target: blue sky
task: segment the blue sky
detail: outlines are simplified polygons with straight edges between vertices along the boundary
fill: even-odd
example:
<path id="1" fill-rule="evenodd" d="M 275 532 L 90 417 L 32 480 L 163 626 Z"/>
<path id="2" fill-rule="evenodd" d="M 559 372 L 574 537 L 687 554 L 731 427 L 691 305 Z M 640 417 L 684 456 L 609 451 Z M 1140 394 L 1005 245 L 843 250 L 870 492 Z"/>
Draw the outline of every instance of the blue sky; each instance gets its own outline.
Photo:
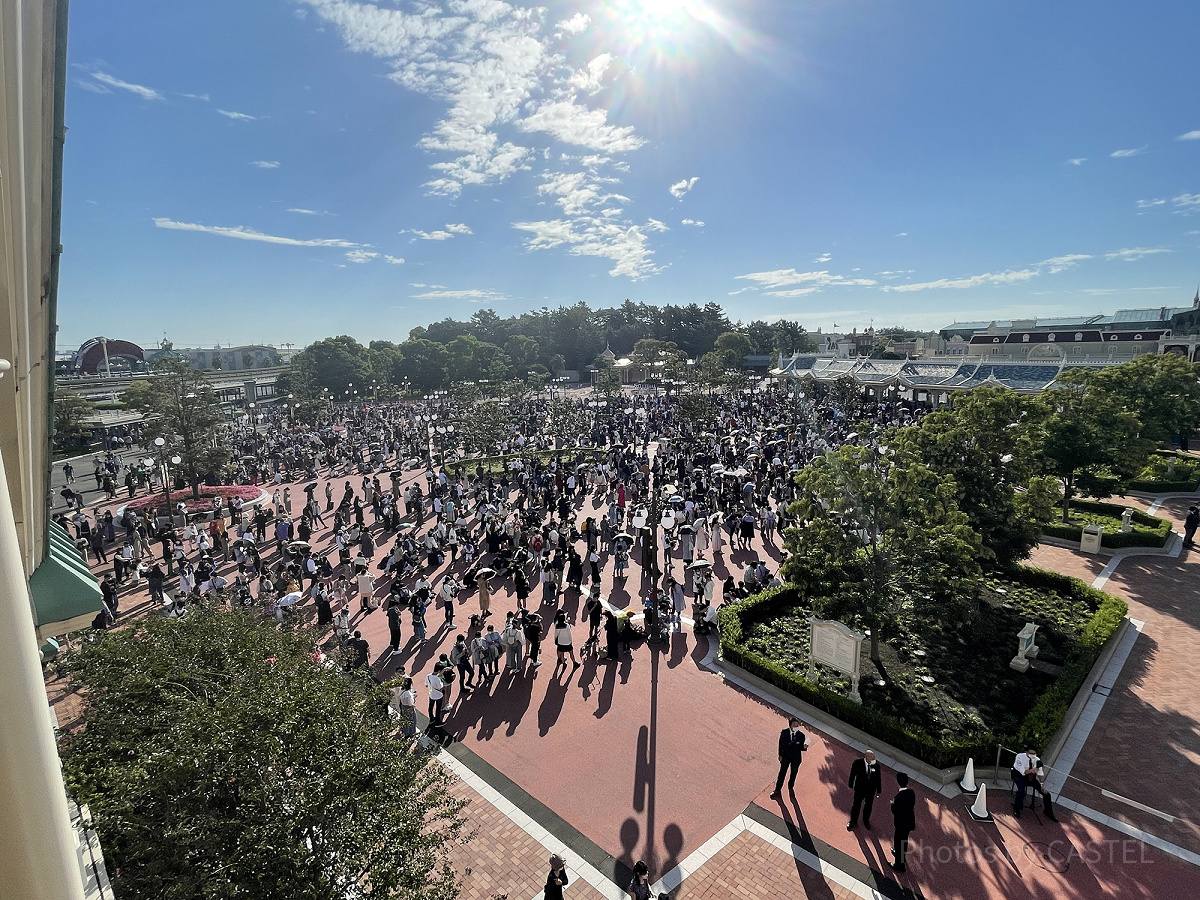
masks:
<path id="1" fill-rule="evenodd" d="M 401 341 L 412 326 L 489 307 L 501 314 L 576 302 L 722 303 L 734 319 L 793 317 L 811 330 L 892 325 L 934 329 L 949 322 L 1188 304 L 1200 279 L 1200 112 L 1195 77 L 1200 5 L 1182 2 L 894 2 L 859 0 L 544 0 L 541 6 L 515 1 L 212 0 L 202 4 L 73 0 L 70 16 L 59 345 L 66 349 L 98 334 L 148 343 L 166 333 L 179 344 L 308 342 L 336 333 Z"/>

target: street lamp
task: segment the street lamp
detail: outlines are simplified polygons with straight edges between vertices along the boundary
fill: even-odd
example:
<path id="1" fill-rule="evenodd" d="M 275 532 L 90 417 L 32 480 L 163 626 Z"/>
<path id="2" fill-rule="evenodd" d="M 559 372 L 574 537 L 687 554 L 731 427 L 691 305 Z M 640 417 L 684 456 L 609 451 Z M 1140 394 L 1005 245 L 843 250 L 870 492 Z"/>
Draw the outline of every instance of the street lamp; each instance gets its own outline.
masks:
<path id="1" fill-rule="evenodd" d="M 164 513 L 168 523 L 168 527 L 172 535 L 174 531 L 171 510 L 169 479 L 169 471 L 165 454 L 165 439 L 161 436 L 154 439 L 154 444 L 159 457 L 163 487 L 164 501 Z M 170 551 L 166 552 L 167 574 L 173 575 L 173 557 Z M 172 464 L 178 466 L 182 459 L 177 455 L 173 455 L 170 460 Z"/>

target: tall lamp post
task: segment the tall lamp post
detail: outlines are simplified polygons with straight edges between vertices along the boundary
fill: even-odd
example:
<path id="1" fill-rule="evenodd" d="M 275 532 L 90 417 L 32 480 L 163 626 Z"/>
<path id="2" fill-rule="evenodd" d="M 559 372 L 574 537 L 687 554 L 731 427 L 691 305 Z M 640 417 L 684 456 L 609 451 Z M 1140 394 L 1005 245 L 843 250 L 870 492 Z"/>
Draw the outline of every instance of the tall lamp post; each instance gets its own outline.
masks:
<path id="1" fill-rule="evenodd" d="M 164 513 L 172 534 L 174 529 L 170 498 L 169 476 L 165 447 L 166 442 L 163 437 L 154 438 L 154 444 L 158 454 L 163 486 L 164 502 Z M 166 555 L 167 575 L 173 575 L 173 560 L 172 555 L 169 551 Z M 181 462 L 181 456 L 173 455 L 170 459 L 170 464 L 178 466 Z"/>

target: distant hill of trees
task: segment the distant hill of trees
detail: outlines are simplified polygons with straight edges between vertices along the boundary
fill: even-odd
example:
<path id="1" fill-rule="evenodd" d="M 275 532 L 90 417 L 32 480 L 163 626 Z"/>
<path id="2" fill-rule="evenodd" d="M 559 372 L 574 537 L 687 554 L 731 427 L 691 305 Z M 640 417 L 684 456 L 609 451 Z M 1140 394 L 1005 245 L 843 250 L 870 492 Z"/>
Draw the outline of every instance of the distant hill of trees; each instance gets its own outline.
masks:
<path id="1" fill-rule="evenodd" d="M 657 306 L 625 300 L 620 306 L 594 310 L 584 303 L 550 309 L 546 307 L 504 318 L 491 309 L 481 309 L 465 322 L 450 318 L 412 329 L 403 343 L 377 340 L 366 346 L 345 335 L 315 342 L 293 358 L 291 371 L 278 388 L 310 400 L 322 395 L 343 399 L 358 389 L 360 399 L 386 389 L 405 386 L 420 391 L 444 388 L 451 382 L 486 380 L 494 384 L 558 374 L 565 370 L 582 370 L 597 363 L 607 346 L 619 357 L 631 355 L 639 341 L 652 340 L 687 358 L 698 359 L 713 351 L 724 334 L 721 348 L 737 348 L 748 353 L 785 355 L 814 349 L 816 344 L 801 325 L 789 320 L 732 322 L 717 303 Z"/>

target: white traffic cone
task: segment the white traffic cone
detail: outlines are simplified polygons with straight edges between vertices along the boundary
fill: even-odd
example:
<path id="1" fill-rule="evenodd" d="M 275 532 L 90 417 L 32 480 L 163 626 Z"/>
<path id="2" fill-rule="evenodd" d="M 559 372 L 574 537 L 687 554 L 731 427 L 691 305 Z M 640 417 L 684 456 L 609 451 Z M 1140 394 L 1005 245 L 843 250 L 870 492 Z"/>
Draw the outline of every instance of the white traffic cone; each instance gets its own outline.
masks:
<path id="1" fill-rule="evenodd" d="M 973 758 L 969 758 L 963 778 L 957 783 L 963 793 L 974 794 L 979 790 L 979 785 L 975 782 L 973 762 Z"/>
<path id="2" fill-rule="evenodd" d="M 994 820 L 987 808 L 986 793 L 986 784 L 980 784 L 977 796 L 974 804 L 969 808 L 968 812 L 974 820 L 984 822 L 990 822 Z"/>

